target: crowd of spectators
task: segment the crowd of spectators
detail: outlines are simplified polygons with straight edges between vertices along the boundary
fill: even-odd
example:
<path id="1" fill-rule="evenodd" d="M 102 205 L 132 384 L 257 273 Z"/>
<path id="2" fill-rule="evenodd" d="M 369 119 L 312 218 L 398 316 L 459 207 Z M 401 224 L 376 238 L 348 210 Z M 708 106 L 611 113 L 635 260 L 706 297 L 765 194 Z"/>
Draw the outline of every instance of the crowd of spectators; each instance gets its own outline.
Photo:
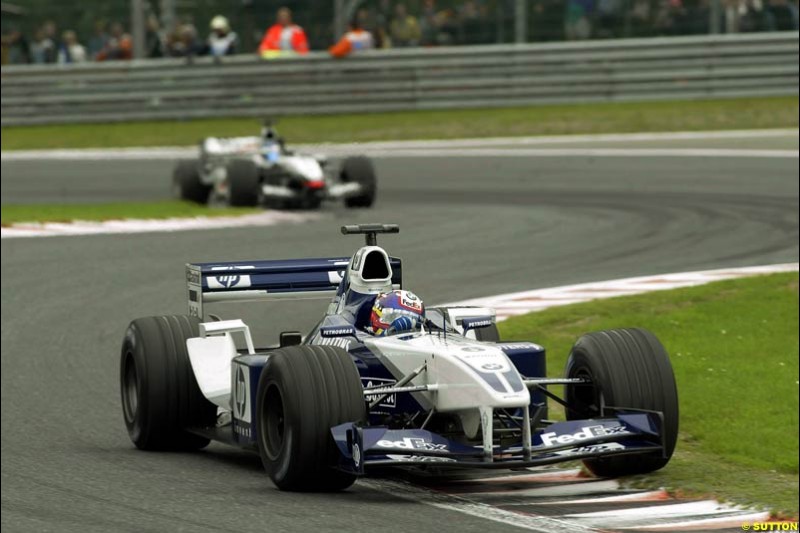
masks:
<path id="1" fill-rule="evenodd" d="M 719 0 L 718 9 L 715 16 L 711 0 L 568 0 L 564 23 L 564 33 L 567 40 L 598 38 L 609 38 L 703 34 L 712 31 L 723 33 L 798 30 L 798 0 Z M 540 12 L 548 8 L 548 1 L 536 3 L 535 11 Z M 559 9 L 552 3 L 563 4 L 562 0 L 550 0 L 550 9 Z"/>
<path id="2" fill-rule="evenodd" d="M 511 41 L 514 18 L 513 3 L 484 0 L 466 0 L 438 5 L 436 0 L 418 0 L 412 3 L 386 0 L 362 3 L 350 21 L 347 32 L 332 39 L 330 29 L 321 37 L 319 23 L 313 29 L 311 37 L 293 18 L 292 12 L 286 6 L 278 10 L 273 24 L 254 39 L 258 44 L 257 53 L 266 58 L 287 53 L 305 53 L 316 44 L 320 48 L 334 42 L 328 49 L 335 58 L 372 48 L 400 48 L 404 47 L 485 44 Z M 530 41 L 570 40 L 709 33 L 712 27 L 721 33 L 787 30 L 798 30 L 798 0 L 719 0 L 718 9 L 712 9 L 712 0 L 530 0 L 529 5 L 527 36 Z M 36 63 L 74 63 L 131 59 L 134 53 L 131 33 L 119 22 L 97 21 L 92 34 L 82 41 L 73 29 L 60 30 L 54 20 L 43 22 L 29 37 L 20 31 L 4 30 L 2 37 L 2 64 Z M 205 31 L 200 31 L 188 17 L 165 29 L 156 15 L 152 14 L 146 18 L 144 52 L 147 58 L 210 56 L 218 57 L 253 51 L 244 48 L 226 16 L 216 14 Z"/>
<path id="3" fill-rule="evenodd" d="M 29 40 L 21 31 L 5 31 L 2 37 L 3 64 L 16 64 L 79 63 L 91 61 L 131 60 L 134 54 L 132 36 L 121 22 L 97 21 L 93 32 L 83 44 L 74 30 L 68 29 L 59 34 L 55 21 L 49 20 L 36 29 Z M 171 32 L 164 31 L 157 17 L 151 14 L 146 20 L 145 31 L 144 54 L 147 58 L 199 56 L 207 55 L 214 56 L 230 55 L 239 52 L 238 35 L 231 29 L 227 18 L 220 15 L 211 20 L 207 37 L 203 39 L 192 22 L 180 22 Z"/>

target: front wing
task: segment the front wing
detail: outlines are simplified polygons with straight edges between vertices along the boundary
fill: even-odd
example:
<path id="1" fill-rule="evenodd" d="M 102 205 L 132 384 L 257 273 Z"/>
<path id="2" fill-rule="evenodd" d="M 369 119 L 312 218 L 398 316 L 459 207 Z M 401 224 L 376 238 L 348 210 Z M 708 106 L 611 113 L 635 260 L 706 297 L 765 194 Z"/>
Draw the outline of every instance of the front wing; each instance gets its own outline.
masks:
<path id="1" fill-rule="evenodd" d="M 383 427 L 360 427 L 352 422 L 332 427 L 331 432 L 340 453 L 338 466 L 341 470 L 362 475 L 367 467 L 384 466 L 418 466 L 427 464 L 439 467 L 468 468 L 515 468 L 550 464 L 581 459 L 618 455 L 663 452 L 660 413 L 630 413 L 618 412 L 616 417 L 559 422 L 537 431 L 532 436 L 532 447 L 528 452 L 519 444 L 503 447 L 495 446 L 491 457 L 485 456 L 482 447 L 462 444 L 426 430 L 414 429 L 394 430 Z"/>

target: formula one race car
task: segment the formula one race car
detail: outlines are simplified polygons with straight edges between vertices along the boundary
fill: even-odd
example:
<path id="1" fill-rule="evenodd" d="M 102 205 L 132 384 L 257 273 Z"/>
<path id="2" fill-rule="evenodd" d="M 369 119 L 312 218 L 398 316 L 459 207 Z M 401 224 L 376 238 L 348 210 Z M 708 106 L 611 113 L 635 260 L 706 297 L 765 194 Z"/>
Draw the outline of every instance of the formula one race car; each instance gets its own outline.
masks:
<path id="1" fill-rule="evenodd" d="M 273 483 L 283 490 L 341 490 L 375 466 L 458 468 L 515 468 L 579 460 L 600 477 L 650 472 L 666 465 L 674 450 L 678 429 L 678 398 L 672 369 L 665 349 L 653 334 L 641 329 L 617 329 L 585 334 L 574 343 L 563 378 L 547 378 L 544 348 L 531 342 L 500 342 L 492 309 L 467 307 L 422 307 L 420 302 L 403 303 L 422 311 L 418 327 L 375 335 L 369 324 L 378 306 L 374 302 L 398 291 L 402 281 L 401 261 L 377 246 L 377 233 L 398 233 L 397 225 L 372 224 L 342 227 L 343 234 L 366 234 L 366 244 L 351 257 L 187 264 L 189 315 L 138 318 L 129 325 L 121 349 L 121 389 L 124 418 L 132 442 L 141 449 L 200 449 L 214 440 L 258 452 Z M 279 346 L 255 347 L 248 326 L 240 320 L 223 320 L 205 313 L 207 304 L 230 301 L 328 297 L 333 298 L 319 324 L 304 336 L 295 331 L 281 331 Z M 566 421 L 548 419 L 548 399 L 565 407 Z M 565 388 L 562 397 L 550 389 L 555 385 Z"/>
<path id="2" fill-rule="evenodd" d="M 276 208 L 291 208 L 314 209 L 319 207 L 324 200 L 342 199 L 347 207 L 370 207 L 374 202 L 377 184 L 375 173 L 371 160 L 363 156 L 346 158 L 338 165 L 331 164 L 324 156 L 301 154 L 289 150 L 270 123 L 265 123 L 260 137 L 220 138 L 209 137 L 201 142 L 199 159 L 178 161 L 173 174 L 173 194 L 175 198 L 203 204 L 238 206 L 254 206 L 261 205 Z"/>

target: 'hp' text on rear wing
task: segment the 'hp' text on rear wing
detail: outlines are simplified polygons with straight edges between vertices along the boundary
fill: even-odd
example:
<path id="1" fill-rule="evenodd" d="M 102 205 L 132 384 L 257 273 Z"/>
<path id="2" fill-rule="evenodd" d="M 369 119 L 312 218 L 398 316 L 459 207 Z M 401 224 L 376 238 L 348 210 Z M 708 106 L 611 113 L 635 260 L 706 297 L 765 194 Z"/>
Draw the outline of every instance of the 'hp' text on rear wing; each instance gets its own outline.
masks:
<path id="1" fill-rule="evenodd" d="M 346 257 L 307 259 L 246 261 L 232 262 L 186 264 L 189 314 L 203 318 L 203 304 L 212 302 L 293 299 L 326 298 L 334 295 L 346 271 L 350 258 Z M 399 258 L 390 258 L 392 273 L 392 285 L 401 286 L 401 262 Z"/>

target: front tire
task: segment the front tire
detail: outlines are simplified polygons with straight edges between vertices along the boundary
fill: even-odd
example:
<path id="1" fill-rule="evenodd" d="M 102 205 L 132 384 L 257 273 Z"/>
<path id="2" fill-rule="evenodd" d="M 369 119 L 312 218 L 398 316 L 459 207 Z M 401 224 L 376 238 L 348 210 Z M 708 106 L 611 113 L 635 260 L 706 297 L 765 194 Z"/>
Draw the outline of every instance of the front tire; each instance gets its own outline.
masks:
<path id="1" fill-rule="evenodd" d="M 372 162 L 369 158 L 362 156 L 346 158 L 341 168 L 340 178 L 343 183 L 358 183 L 361 187 L 361 192 L 357 195 L 345 198 L 345 206 L 349 208 L 367 208 L 372 206 L 375 200 L 377 185 L 377 180 Z"/>
<path id="2" fill-rule="evenodd" d="M 259 192 L 260 180 L 259 169 L 253 161 L 242 159 L 237 159 L 229 162 L 227 168 L 227 179 L 229 198 L 229 205 L 235 207 L 251 207 L 257 205 L 260 197 Z"/>
<path id="3" fill-rule="evenodd" d="M 597 476 L 612 477 L 648 473 L 659 469 L 666 465 L 673 454 L 678 434 L 679 412 L 677 389 L 673 372 L 666 350 L 654 334 L 644 329 L 633 328 L 609 330 L 589 333 L 580 337 L 573 347 L 567 362 L 566 377 L 591 379 L 592 385 L 571 385 L 566 387 L 567 420 L 600 417 L 600 404 L 605 405 L 659 411 L 663 413 L 663 429 L 664 451 L 646 455 L 619 456 L 584 460 L 585 466 Z"/>
<path id="4" fill-rule="evenodd" d="M 139 448 L 145 450 L 195 450 L 207 446 L 209 440 L 190 433 L 185 429 L 189 427 L 211 427 L 215 425 L 217 408 L 203 396 L 198 386 L 190 363 L 186 346 L 186 339 L 199 336 L 198 325 L 200 321 L 196 317 L 182 316 L 160 316 L 135 319 L 128 327 L 121 349 L 120 375 L 123 416 L 131 441 Z"/>
<path id="5" fill-rule="evenodd" d="M 338 452 L 330 431 L 332 427 L 347 422 L 363 422 L 366 418 L 366 409 L 359 374 L 349 354 L 338 347 L 300 345 L 279 349 L 271 354 L 261 374 L 257 395 L 258 447 L 263 464 L 273 482 L 280 490 L 299 491 L 333 491 L 346 489 L 355 482 L 357 476 L 333 469 Z"/>

